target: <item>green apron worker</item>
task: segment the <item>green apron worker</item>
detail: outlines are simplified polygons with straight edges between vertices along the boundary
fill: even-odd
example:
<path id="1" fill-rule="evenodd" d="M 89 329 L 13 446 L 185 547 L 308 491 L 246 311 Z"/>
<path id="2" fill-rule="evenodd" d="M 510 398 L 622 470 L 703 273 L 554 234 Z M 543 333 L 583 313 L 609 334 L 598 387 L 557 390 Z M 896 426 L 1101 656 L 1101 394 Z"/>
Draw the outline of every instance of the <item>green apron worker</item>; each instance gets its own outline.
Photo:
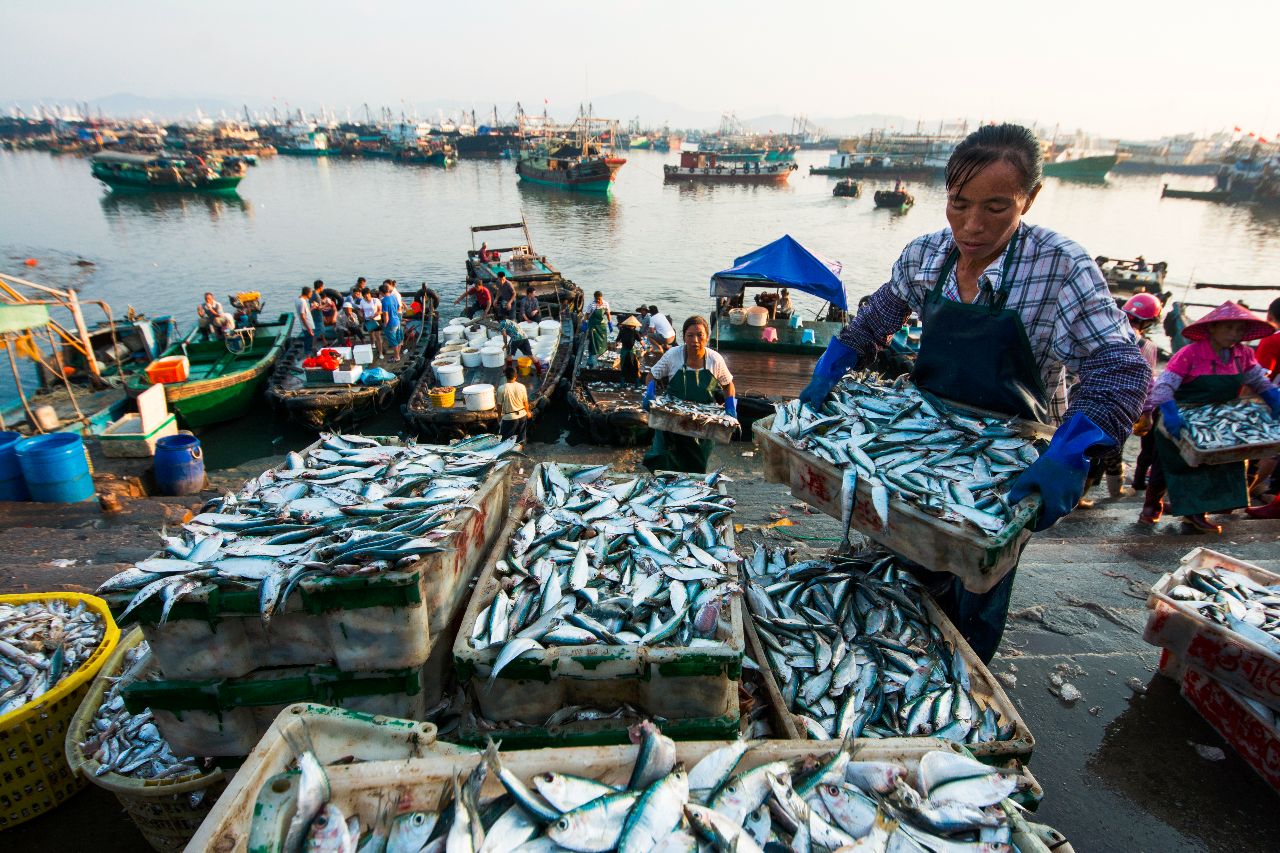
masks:
<path id="1" fill-rule="evenodd" d="M 605 300 L 601 291 L 595 291 L 593 302 L 587 307 L 580 333 L 586 333 L 587 366 L 594 368 L 599 357 L 608 347 L 608 334 L 613 332 L 614 327 L 609 305 Z"/>
<path id="2" fill-rule="evenodd" d="M 827 348 L 800 400 L 819 411 L 839 379 L 850 369 L 870 365 L 913 311 L 921 317 L 920 351 L 911 379 L 923 390 L 965 405 L 1059 426 L 1049 447 L 1014 483 L 1008 498 L 1013 502 L 1039 491 L 1044 507 L 1034 529 L 1044 530 L 1074 509 L 1083 492 L 1091 457 L 1121 444 L 1130 433 L 1145 399 L 1151 372 L 1095 261 L 1081 246 L 1051 230 L 1022 222 L 1042 186 L 1043 154 L 1035 134 L 1020 125 L 986 125 L 968 136 L 952 153 L 945 172 L 947 228 L 915 239 L 901 253 L 887 282 L 879 288 Z M 920 571 L 942 607 L 984 661 L 993 658 L 1003 633 L 1016 569 L 985 594 L 969 593 L 954 576 Z M 1066 373 L 1079 377 L 1068 401 Z"/>
<path id="3" fill-rule="evenodd" d="M 1176 352 L 1155 383 L 1145 408 L 1156 412 L 1169 434 L 1177 438 L 1186 425 L 1178 407 L 1229 402 L 1238 397 L 1246 386 L 1262 397 L 1274 419 L 1280 419 L 1280 393 L 1257 362 L 1253 350 L 1241 342 L 1264 338 L 1273 331 L 1266 322 L 1238 304 L 1227 301 L 1182 331 L 1189 344 Z M 1181 456 L 1176 444 L 1157 431 L 1155 435 L 1156 458 L 1153 464 L 1139 521 L 1145 524 L 1155 524 L 1163 514 L 1163 499 L 1167 490 L 1172 512 L 1182 517 L 1182 532 L 1195 534 L 1221 533 L 1221 527 L 1207 518 L 1207 512 L 1225 512 L 1249 505 L 1245 461 L 1191 467 Z"/>
<path id="4" fill-rule="evenodd" d="M 717 352 L 707 347 L 710 335 L 710 325 L 704 317 L 694 316 L 687 319 L 683 326 L 684 344 L 669 349 L 650 370 L 651 376 L 643 401 L 643 408 L 647 411 L 656 399 L 660 386 L 667 395 L 691 402 L 706 404 L 715 402 L 715 391 L 722 390 L 725 396 L 724 408 L 728 415 L 737 418 L 736 395 L 732 376 L 723 357 Z M 642 462 L 651 471 L 665 470 L 692 473 L 706 473 L 708 461 L 715 442 L 656 430 L 652 445 Z"/>

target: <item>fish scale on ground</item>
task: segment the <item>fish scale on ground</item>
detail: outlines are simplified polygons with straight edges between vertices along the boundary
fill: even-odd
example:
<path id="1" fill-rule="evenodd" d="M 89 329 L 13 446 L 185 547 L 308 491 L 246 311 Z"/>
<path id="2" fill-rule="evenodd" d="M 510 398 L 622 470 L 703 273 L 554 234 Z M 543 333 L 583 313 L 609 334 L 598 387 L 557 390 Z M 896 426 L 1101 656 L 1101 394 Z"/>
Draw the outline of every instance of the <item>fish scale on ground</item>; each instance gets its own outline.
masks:
<path id="1" fill-rule="evenodd" d="M 676 744 L 647 722 L 631 732 L 640 745 L 630 771 L 619 785 L 562 771 L 553 758 L 528 778 L 509 769 L 493 742 L 469 774 L 452 777 L 434 808 L 401 811 L 407 791 L 362 792 L 377 798 L 378 810 L 362 836 L 360 820 L 345 797 L 333 792 L 326 779 L 314 777 L 304 784 L 283 850 L 372 851 L 415 853 L 422 851 L 578 851 L 582 853 L 667 850 L 759 851 L 769 849 L 814 853 L 833 850 L 968 853 L 1015 853 L 1014 831 L 1005 800 L 1028 783 L 1025 777 L 947 750 L 926 751 L 912 768 L 896 761 L 857 759 L 845 745 L 827 754 L 761 762 L 753 753 L 762 743 L 742 741 L 721 744 L 688 768 L 678 762 Z M 491 779 L 501 785 L 502 794 L 482 800 L 479 793 Z M 315 763 L 302 756 L 304 771 Z"/>
<path id="2" fill-rule="evenodd" d="M 785 702 L 811 738 L 931 736 L 963 743 L 981 743 L 1012 738 L 1013 722 L 1001 720 L 996 710 L 974 696 L 965 659 L 948 644 L 928 616 L 919 584 L 890 557 L 831 558 L 790 563 L 785 552 L 760 546 L 747 564 L 746 596 L 765 660 L 775 677 Z"/>
<path id="3" fill-rule="evenodd" d="M 477 509 L 468 503 L 516 442 L 483 435 L 449 445 L 385 445 L 364 436 L 324 435 L 319 446 L 304 454 L 290 453 L 284 466 L 251 479 L 242 490 L 211 502 L 183 528 L 182 536 L 164 536 L 165 556 L 148 559 L 102 583 L 98 592 L 136 592 L 118 618 L 118 622 L 156 595 L 162 603 L 161 624 L 181 598 L 211 588 L 258 589 L 260 617 L 267 623 L 304 578 L 364 575 L 409 568 L 425 555 L 449 549 L 452 530 L 446 526 L 461 513 Z"/>
<path id="4" fill-rule="evenodd" d="M 778 404 L 771 431 L 787 439 L 797 448 L 815 455 L 846 471 L 841 504 L 849 508 L 858 477 L 870 483 L 874 508 L 882 526 L 887 528 L 890 499 L 902 500 L 944 520 L 992 534 L 1006 528 L 1014 512 L 1005 495 L 1015 478 L 1039 456 L 1034 439 L 1023 436 L 1010 419 L 967 415 L 950 409 L 920 392 L 902 377 L 892 383 L 865 372 L 845 376 L 819 414 L 797 400 Z"/>
<path id="5" fill-rule="evenodd" d="M 671 474 L 614 482 L 605 478 L 608 465 L 568 473 L 549 463 L 533 481 L 534 505 L 496 565 L 503 584 L 477 618 L 470 642 L 474 649 L 501 647 L 490 675 L 490 684 L 510 662 L 527 652 L 551 646 L 605 645 L 714 645 L 721 608 L 740 590 L 729 567 L 739 559 L 724 539 L 734 500 L 717 492 L 718 473 L 703 478 Z"/>
<path id="6" fill-rule="evenodd" d="M 0 717 L 46 694 L 86 662 L 101 642 L 105 632 L 105 626 L 101 618 L 81 602 L 73 604 L 66 601 L 52 600 L 0 605 Z"/>

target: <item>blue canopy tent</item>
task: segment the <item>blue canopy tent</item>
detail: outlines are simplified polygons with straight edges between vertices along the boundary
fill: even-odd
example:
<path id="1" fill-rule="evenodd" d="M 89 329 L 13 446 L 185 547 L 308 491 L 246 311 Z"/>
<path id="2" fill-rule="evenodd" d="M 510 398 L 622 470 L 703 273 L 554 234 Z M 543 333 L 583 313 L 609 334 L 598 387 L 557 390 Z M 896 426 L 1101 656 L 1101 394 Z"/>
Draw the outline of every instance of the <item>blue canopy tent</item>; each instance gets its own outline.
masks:
<path id="1" fill-rule="evenodd" d="M 714 274 L 711 278 L 710 295 L 714 297 L 737 297 L 747 284 L 784 286 L 822 298 L 843 311 L 847 310 L 847 301 L 843 285 L 839 278 L 842 267 L 841 263 L 814 254 L 788 235 L 784 236 L 748 254 L 735 259 L 734 266 Z"/>

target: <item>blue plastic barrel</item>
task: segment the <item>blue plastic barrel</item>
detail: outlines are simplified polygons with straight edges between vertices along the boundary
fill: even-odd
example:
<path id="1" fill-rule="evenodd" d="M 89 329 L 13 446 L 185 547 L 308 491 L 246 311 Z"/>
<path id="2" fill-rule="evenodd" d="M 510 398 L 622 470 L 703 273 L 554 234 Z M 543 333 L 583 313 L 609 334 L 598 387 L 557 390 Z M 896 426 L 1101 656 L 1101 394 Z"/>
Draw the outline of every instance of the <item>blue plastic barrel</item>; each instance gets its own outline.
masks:
<path id="1" fill-rule="evenodd" d="M 195 494 L 201 491 L 206 478 L 201 445 L 196 437 L 185 433 L 161 438 L 157 443 L 154 459 L 154 475 L 160 491 L 163 495 L 176 496 Z"/>
<path id="2" fill-rule="evenodd" d="M 61 432 L 27 437 L 16 443 L 15 450 L 31 500 L 39 502 L 53 502 L 68 503 L 89 500 L 94 496 L 94 485 L 82 436 L 78 433 Z"/>
<path id="3" fill-rule="evenodd" d="M 19 432 L 3 431 L 0 435 L 0 501 L 28 501 L 30 497 L 15 450 L 16 444 L 24 438 Z"/>

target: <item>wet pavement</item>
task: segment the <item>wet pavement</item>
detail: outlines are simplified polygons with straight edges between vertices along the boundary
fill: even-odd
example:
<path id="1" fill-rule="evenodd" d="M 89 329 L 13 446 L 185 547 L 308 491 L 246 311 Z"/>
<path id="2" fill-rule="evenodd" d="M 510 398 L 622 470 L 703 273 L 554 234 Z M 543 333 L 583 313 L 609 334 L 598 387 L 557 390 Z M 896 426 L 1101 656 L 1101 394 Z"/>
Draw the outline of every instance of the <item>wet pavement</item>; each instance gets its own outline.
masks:
<path id="1" fill-rule="evenodd" d="M 1030 768 L 1046 792 L 1036 819 L 1060 829 L 1078 851 L 1236 851 L 1274 849 L 1276 796 L 1184 700 L 1173 682 L 1155 673 L 1159 651 L 1141 641 L 1147 588 L 1192 548 L 1202 545 L 1280 571 L 1280 523 L 1227 516 L 1222 537 L 1180 536 L 1175 518 L 1152 529 L 1135 524 L 1141 500 L 1130 494 L 1115 501 L 1104 498 L 1032 538 L 1021 561 L 1004 642 L 992 665 L 1037 740 Z M 156 529 L 181 517 L 182 500 L 126 502 L 125 513 L 100 517 L 92 508 L 40 509 L 0 504 L 0 593 L 89 588 L 152 549 Z M 805 511 L 782 486 L 764 483 L 750 444 L 718 448 L 713 463 L 735 479 L 729 490 L 738 499 L 739 549 L 748 553 L 759 540 L 821 550 L 838 545 L 842 535 L 835 520 Z M 2 834 L 6 849 L 123 851 L 146 850 L 145 843 L 110 793 L 90 785 L 61 808 Z M 639 465 L 642 449 L 622 450 L 587 445 L 532 444 L 522 473 L 544 458 L 584 464 L 611 462 L 621 469 Z M 211 475 L 216 487 L 231 488 L 277 459 L 262 457 Z M 1076 687 L 1083 697 L 1069 705 L 1050 692 L 1055 674 Z M 1224 755 L 1205 757 L 1196 747 L 1217 747 Z"/>

